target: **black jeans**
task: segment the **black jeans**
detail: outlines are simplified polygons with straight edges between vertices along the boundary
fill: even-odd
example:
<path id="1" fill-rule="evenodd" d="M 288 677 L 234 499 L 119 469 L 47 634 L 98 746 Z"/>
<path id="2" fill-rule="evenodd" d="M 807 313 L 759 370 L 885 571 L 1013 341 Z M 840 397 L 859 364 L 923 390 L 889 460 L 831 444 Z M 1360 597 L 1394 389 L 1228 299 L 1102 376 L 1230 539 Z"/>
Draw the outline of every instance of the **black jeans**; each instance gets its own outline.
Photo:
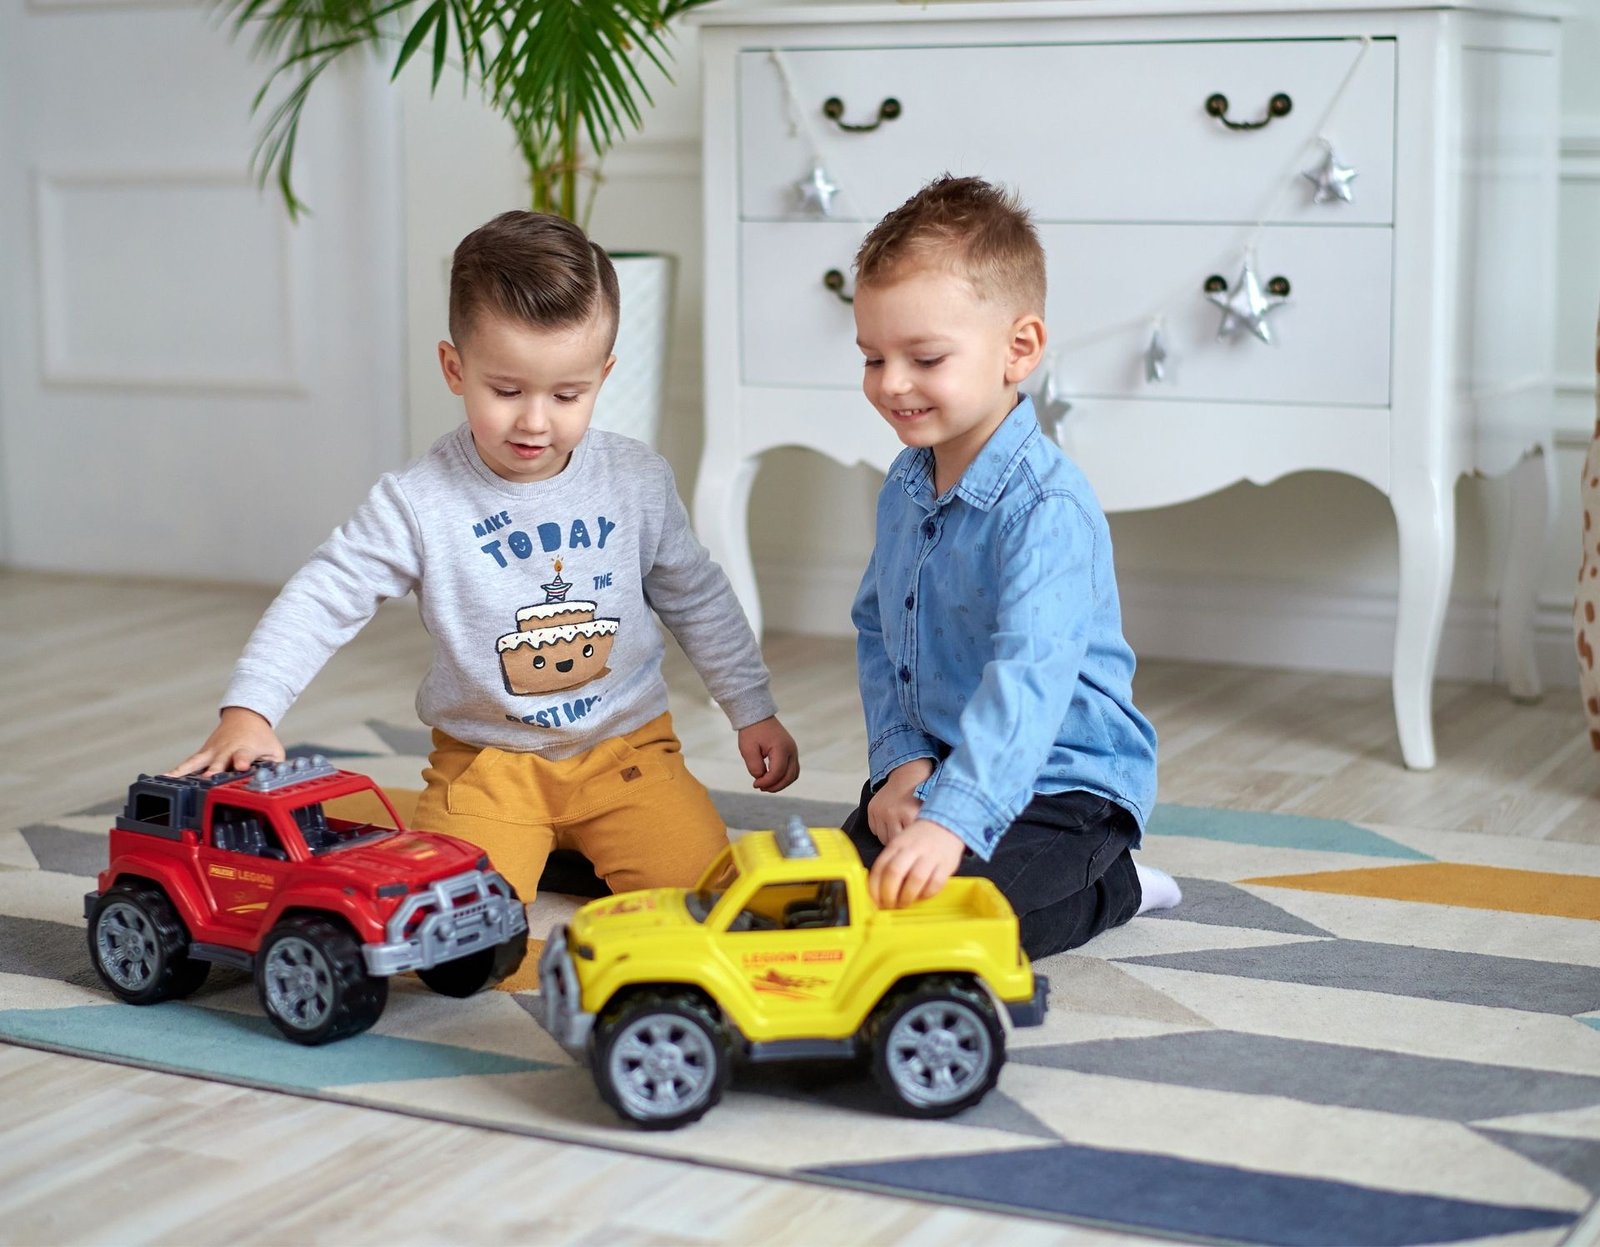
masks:
<path id="1" fill-rule="evenodd" d="M 1018 913 L 1022 946 L 1032 959 L 1080 946 L 1102 931 L 1129 921 L 1137 912 L 1142 897 L 1130 851 L 1139 834 L 1133 815 L 1114 802 L 1084 790 L 1035 796 L 1001 838 L 989 862 L 967 852 L 956 874 L 991 878 Z M 859 805 L 842 824 L 869 868 L 883 847 L 868 826 L 866 808 L 873 791 L 870 783 L 863 788 Z"/>

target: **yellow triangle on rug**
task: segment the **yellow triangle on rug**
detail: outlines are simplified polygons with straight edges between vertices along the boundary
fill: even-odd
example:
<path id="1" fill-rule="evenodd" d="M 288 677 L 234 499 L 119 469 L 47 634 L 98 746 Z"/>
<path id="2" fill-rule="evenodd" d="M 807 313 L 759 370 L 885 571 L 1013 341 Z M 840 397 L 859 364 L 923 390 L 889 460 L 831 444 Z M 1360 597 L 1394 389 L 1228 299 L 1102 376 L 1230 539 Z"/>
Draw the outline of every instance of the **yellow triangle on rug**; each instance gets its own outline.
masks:
<path id="1" fill-rule="evenodd" d="M 1600 877 L 1522 870 L 1474 864 L 1431 862 L 1380 867 L 1252 878 L 1239 881 L 1244 884 L 1387 899 L 1600 921 Z"/>

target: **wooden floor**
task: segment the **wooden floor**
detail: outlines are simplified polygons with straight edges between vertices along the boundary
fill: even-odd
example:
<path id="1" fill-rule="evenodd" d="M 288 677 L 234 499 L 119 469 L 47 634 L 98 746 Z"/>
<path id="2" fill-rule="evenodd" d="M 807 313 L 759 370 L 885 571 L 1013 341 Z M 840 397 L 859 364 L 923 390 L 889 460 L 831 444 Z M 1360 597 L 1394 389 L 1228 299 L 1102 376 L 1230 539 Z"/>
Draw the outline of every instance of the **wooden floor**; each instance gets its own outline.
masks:
<path id="1" fill-rule="evenodd" d="M 496 1133 L 0 1045 L 0 1243 L 399 1243 L 938 1244 L 1131 1242 L 1119 1236 Z M 1441 683 L 1436 692 L 1439 768 L 1423 774 L 1401 768 L 1386 680 L 1147 661 L 1135 692 L 1160 733 L 1162 801 L 1600 844 L 1600 759 L 1590 751 L 1575 692 L 1557 688 L 1536 706 L 1515 705 L 1489 686 Z M 228 670 L 271 592 L 0 572 L 0 826 L 23 826 L 102 799 L 126 786 L 130 769 L 163 770 L 194 749 L 208 731 Z M 794 793 L 835 797 L 859 788 L 864 747 L 850 641 L 775 635 L 766 645 L 782 716 L 801 746 L 804 774 Z M 409 604 L 391 604 L 326 670 L 285 722 L 284 736 L 307 741 L 356 721 L 414 722 L 412 699 L 430 647 Z M 726 787 L 741 779 L 730 732 L 679 655 L 669 665 L 677 726 L 692 754 L 723 751 L 706 782 Z M 310 1134 L 345 1139 L 347 1161 L 333 1171 L 303 1162 L 295 1145 Z"/>

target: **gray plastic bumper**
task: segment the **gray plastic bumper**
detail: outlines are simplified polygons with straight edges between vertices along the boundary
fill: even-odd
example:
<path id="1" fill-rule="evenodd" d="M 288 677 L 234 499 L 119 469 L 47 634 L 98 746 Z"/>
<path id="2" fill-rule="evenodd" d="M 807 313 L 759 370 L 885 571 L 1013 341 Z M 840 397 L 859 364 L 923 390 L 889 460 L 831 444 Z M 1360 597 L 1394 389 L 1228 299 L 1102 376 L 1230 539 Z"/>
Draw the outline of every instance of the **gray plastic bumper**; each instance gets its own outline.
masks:
<path id="1" fill-rule="evenodd" d="M 498 872 L 473 870 L 436 882 L 427 888 L 410 894 L 386 924 L 386 942 L 362 948 L 368 974 L 380 977 L 429 968 L 498 946 L 528 931 L 524 907 Z M 427 914 L 409 935 L 406 931 L 420 911 Z"/>
<path id="2" fill-rule="evenodd" d="M 588 1043 L 596 1015 L 582 1011 L 580 989 L 574 964 L 567 947 L 565 926 L 558 924 L 550 932 L 540 959 L 541 1009 L 540 1020 L 545 1028 L 566 1051 L 581 1059 L 586 1057 Z"/>

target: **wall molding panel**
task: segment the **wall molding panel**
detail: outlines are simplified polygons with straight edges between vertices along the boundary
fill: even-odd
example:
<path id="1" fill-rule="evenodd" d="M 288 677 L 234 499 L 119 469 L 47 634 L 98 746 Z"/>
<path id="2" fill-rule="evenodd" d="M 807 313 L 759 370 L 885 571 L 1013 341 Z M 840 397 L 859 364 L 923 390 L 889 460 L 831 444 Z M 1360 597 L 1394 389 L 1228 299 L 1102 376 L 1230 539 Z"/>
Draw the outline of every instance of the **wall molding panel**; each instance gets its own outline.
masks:
<path id="1" fill-rule="evenodd" d="M 137 10 L 161 11 L 193 8 L 193 0 L 26 0 L 26 9 L 30 12 L 45 14 L 60 11 L 100 10 L 110 12 L 123 12 Z"/>
<path id="2" fill-rule="evenodd" d="M 277 202 L 261 195 L 250 172 L 232 165 L 209 167 L 62 167 L 35 170 L 35 242 L 38 270 L 41 381 L 48 385 L 220 391 L 297 396 L 307 391 L 303 370 L 311 321 L 305 303 L 308 229 L 293 225 Z"/>
<path id="3" fill-rule="evenodd" d="M 1560 142 L 1560 177 L 1563 182 L 1589 182 L 1600 181 L 1600 119 L 1580 121 L 1569 119 L 1563 127 Z"/>
<path id="4" fill-rule="evenodd" d="M 698 183 L 701 176 L 701 144 L 698 137 L 661 137 L 638 136 L 612 149 L 607 155 L 601 170 L 603 181 L 684 180 Z"/>

